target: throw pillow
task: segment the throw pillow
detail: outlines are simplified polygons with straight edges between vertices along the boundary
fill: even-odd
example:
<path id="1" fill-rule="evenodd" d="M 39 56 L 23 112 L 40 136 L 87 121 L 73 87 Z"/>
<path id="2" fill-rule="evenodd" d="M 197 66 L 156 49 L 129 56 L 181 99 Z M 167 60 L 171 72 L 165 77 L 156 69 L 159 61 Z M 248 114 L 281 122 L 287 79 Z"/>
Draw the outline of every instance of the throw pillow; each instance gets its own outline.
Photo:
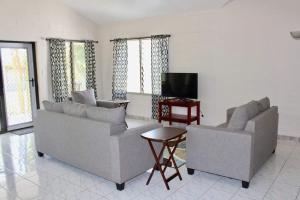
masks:
<path id="1" fill-rule="evenodd" d="M 244 130 L 248 121 L 254 117 L 259 113 L 259 107 L 257 102 L 255 101 L 251 101 L 248 103 L 243 105 L 236 108 L 228 124 L 227 128 L 231 129 L 232 130 Z"/>
<path id="2" fill-rule="evenodd" d="M 78 91 L 72 92 L 72 100 L 77 103 L 85 104 L 93 106 L 96 106 L 96 100 L 95 96 L 94 89 L 89 89 L 82 91 Z"/>
<path id="3" fill-rule="evenodd" d="M 263 112 L 270 108 L 270 99 L 268 97 L 264 97 L 266 98 L 263 98 L 257 101 L 258 103 L 259 111 L 262 112 Z"/>
<path id="4" fill-rule="evenodd" d="M 233 113 L 233 114 L 228 124 L 227 128 L 233 130 L 243 130 L 245 127 L 247 123 L 248 119 L 248 114 L 247 109 L 245 105 L 244 105 L 237 107 Z"/>
<path id="5" fill-rule="evenodd" d="M 81 117 L 86 117 L 86 111 L 88 106 L 83 104 L 75 103 L 65 103 L 63 106 L 63 111 L 64 113 L 72 116 Z"/>
<path id="6" fill-rule="evenodd" d="M 246 106 L 248 114 L 248 118 L 249 120 L 256 116 L 260 111 L 259 110 L 259 103 L 255 101 L 250 101 L 250 102 L 246 104 Z"/>
<path id="7" fill-rule="evenodd" d="M 122 107 L 114 108 L 108 109 L 110 108 L 96 107 L 90 107 L 88 108 L 87 109 L 87 117 L 93 120 L 99 121 L 102 122 L 106 122 L 111 124 L 110 129 L 110 134 L 112 135 L 117 134 L 123 132 L 127 129 L 125 119 L 125 109 Z"/>
<path id="8" fill-rule="evenodd" d="M 108 109 L 110 108 L 96 107 L 90 107 L 86 109 L 87 113 L 87 117 L 94 120 L 112 123 L 117 124 L 121 124 L 125 123 L 125 109 L 122 107 L 114 108 Z"/>
<path id="9" fill-rule="evenodd" d="M 45 110 L 54 112 L 63 113 L 63 107 L 64 103 L 56 103 L 45 100 L 45 101 L 42 102 L 44 106 Z"/>

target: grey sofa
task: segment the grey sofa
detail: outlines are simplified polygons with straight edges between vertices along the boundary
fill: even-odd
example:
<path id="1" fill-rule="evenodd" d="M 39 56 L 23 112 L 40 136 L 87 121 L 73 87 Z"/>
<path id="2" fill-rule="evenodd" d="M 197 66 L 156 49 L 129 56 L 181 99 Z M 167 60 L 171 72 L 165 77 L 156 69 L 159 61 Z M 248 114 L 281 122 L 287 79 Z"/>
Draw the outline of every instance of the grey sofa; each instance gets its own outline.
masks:
<path id="1" fill-rule="evenodd" d="M 127 129 L 123 122 L 125 116 L 125 112 L 123 108 L 117 108 L 110 111 L 106 109 L 94 107 L 89 107 L 82 104 L 77 104 L 73 105 L 69 104 L 52 104 L 48 102 L 49 106 L 45 104 L 48 110 L 38 110 L 34 123 L 36 148 L 40 157 L 46 154 L 57 159 L 81 169 L 115 182 L 118 190 L 124 190 L 125 182 L 153 167 L 154 160 L 149 148 L 145 141 L 140 136 L 141 133 L 161 127 L 161 125 L 154 123 L 146 124 L 136 128 Z M 110 114 L 112 112 L 120 114 L 117 117 Z"/>
<path id="2" fill-rule="evenodd" d="M 198 126 L 192 125 L 187 127 L 187 159 L 186 163 L 188 174 L 193 175 L 194 169 L 236 179 L 241 180 L 243 188 L 248 188 L 251 179 L 259 169 L 275 151 L 277 145 L 278 125 L 278 109 L 276 106 L 270 107 L 269 99 L 265 98 L 257 102 L 250 102 L 240 107 L 227 110 L 227 122 L 216 127 L 204 126 Z"/>

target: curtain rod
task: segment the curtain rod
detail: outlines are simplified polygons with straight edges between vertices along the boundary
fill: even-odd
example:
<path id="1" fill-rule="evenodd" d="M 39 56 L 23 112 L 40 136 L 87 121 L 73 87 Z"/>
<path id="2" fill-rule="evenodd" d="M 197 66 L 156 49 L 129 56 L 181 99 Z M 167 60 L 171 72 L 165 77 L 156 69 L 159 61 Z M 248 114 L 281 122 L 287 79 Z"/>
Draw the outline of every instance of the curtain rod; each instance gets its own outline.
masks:
<path id="1" fill-rule="evenodd" d="M 110 40 L 110 42 L 121 40 L 134 40 L 143 39 L 147 39 L 153 37 L 171 37 L 171 35 L 167 34 L 165 35 L 153 35 L 149 36 L 139 37 L 125 38 L 118 38 Z"/>
<path id="2" fill-rule="evenodd" d="M 42 37 L 41 39 L 48 41 L 54 39 L 59 39 L 69 42 L 84 42 L 88 41 L 89 42 L 98 43 L 98 41 L 92 40 L 81 40 L 69 39 L 55 38 L 46 38 Z"/>

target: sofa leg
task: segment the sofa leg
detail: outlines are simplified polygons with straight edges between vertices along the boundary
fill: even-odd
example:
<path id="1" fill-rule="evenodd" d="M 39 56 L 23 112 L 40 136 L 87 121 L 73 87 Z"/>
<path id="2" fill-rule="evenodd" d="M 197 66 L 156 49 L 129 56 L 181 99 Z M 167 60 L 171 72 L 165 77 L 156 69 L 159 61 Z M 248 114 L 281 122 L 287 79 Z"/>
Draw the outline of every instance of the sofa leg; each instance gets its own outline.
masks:
<path id="1" fill-rule="evenodd" d="M 117 190 L 121 191 L 124 190 L 125 186 L 125 183 L 120 184 L 116 183 L 116 186 Z"/>
<path id="2" fill-rule="evenodd" d="M 44 153 L 38 151 L 37 153 L 39 157 L 43 157 L 44 155 Z"/>
<path id="3" fill-rule="evenodd" d="M 246 189 L 250 187 L 249 186 L 250 183 L 246 181 L 242 181 L 242 187 Z"/>
<path id="4" fill-rule="evenodd" d="M 275 154 L 276 149 L 274 149 L 272 153 L 273 154 Z"/>
<path id="5" fill-rule="evenodd" d="M 194 173 L 194 169 L 188 168 L 187 167 L 187 171 L 189 175 L 193 175 Z"/>

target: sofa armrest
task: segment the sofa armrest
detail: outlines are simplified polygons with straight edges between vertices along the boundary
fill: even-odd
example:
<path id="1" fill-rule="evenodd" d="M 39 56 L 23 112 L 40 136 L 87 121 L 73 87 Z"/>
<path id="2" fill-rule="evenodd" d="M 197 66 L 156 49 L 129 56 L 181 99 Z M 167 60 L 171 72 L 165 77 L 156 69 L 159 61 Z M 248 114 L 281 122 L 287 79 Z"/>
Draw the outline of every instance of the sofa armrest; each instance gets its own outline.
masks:
<path id="1" fill-rule="evenodd" d="M 226 123 L 230 123 L 229 122 L 232 116 L 234 111 L 235 111 L 236 107 L 232 107 L 232 108 L 227 109 L 226 114 Z"/>
<path id="2" fill-rule="evenodd" d="M 247 131 L 253 132 L 253 153 L 252 158 L 253 162 L 252 169 L 252 175 L 254 175 L 259 168 L 266 162 L 275 150 L 277 145 L 278 129 L 278 119 L 279 121 L 278 107 L 274 106 L 269 109 L 261 113 L 254 118 L 248 121 L 246 128 Z"/>
<path id="3" fill-rule="evenodd" d="M 162 125 L 154 123 L 156 124 L 149 124 L 134 128 L 129 129 L 122 133 L 121 134 L 112 136 L 111 142 L 112 164 L 112 175 L 114 180 L 119 183 L 122 183 L 144 172 L 153 167 L 154 163 L 154 159 L 147 141 L 143 139 L 140 135 L 145 132 L 162 127 Z M 156 144 L 156 149 L 159 146 Z"/>
<path id="4" fill-rule="evenodd" d="M 252 133 L 245 131 L 232 131 L 228 129 L 224 128 L 204 126 L 188 126 L 187 129 L 187 167 L 221 175 L 230 177 L 246 181 L 249 181 L 250 177 L 252 145 Z"/>

